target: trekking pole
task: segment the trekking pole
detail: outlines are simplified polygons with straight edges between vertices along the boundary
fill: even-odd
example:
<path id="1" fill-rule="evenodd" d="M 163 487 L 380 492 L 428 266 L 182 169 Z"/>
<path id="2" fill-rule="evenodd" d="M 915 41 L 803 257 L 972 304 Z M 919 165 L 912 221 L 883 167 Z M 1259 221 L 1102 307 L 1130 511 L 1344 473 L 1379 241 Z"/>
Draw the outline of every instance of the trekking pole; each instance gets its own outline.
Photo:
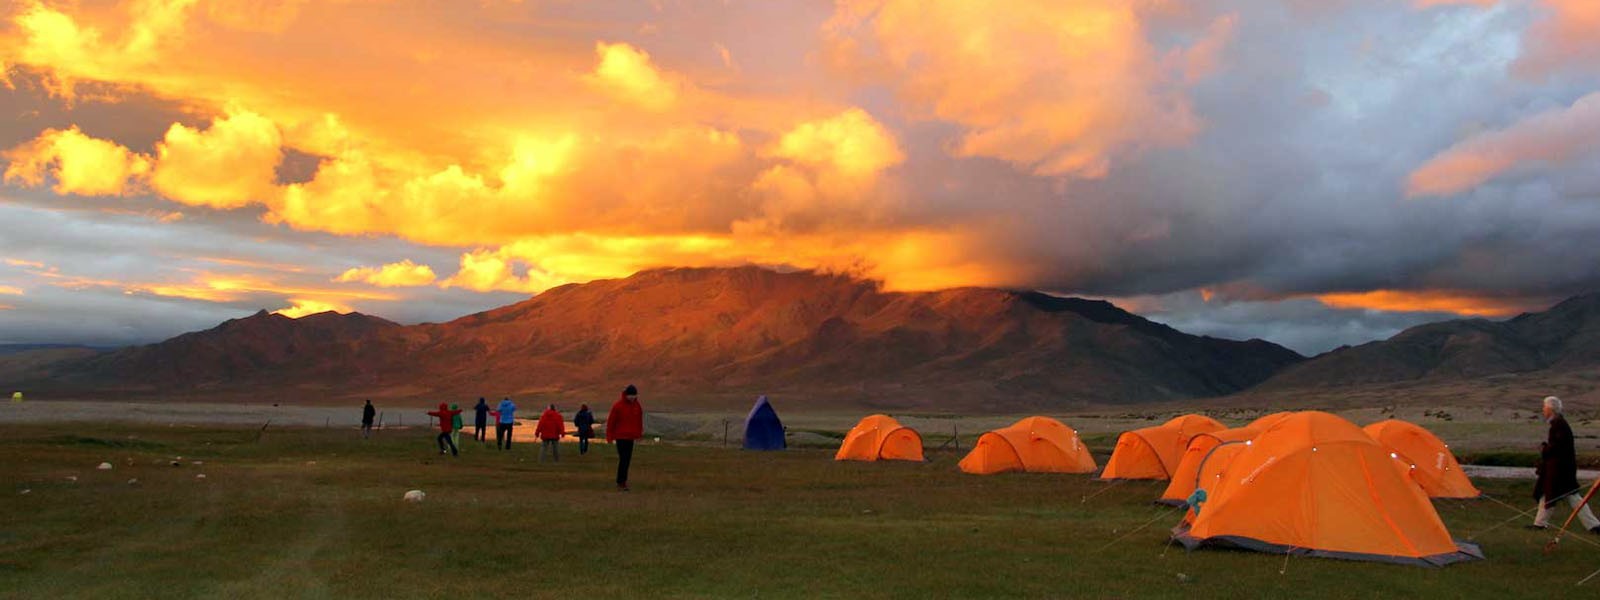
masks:
<path id="1" fill-rule="evenodd" d="M 1571 523 L 1587 505 L 1591 499 L 1600 488 L 1600 479 L 1597 479 L 1585 495 L 1577 506 L 1574 506 L 1572 512 L 1558 531 L 1554 539 L 1545 545 L 1544 552 L 1548 555 L 1558 549 L 1561 539 L 1566 532 Z"/>

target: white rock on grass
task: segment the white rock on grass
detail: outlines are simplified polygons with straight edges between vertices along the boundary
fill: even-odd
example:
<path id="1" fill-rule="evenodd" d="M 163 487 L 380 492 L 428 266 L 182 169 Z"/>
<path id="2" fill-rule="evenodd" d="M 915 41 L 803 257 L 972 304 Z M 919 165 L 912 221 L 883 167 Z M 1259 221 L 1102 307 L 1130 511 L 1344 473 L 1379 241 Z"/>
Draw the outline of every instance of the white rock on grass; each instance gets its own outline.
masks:
<path id="1" fill-rule="evenodd" d="M 207 476 L 204 474 L 197 474 L 195 478 L 198 480 L 202 480 L 206 479 Z"/>
<path id="2" fill-rule="evenodd" d="M 418 503 L 424 501 L 426 494 L 420 490 L 410 490 L 404 494 L 403 499 L 408 502 Z"/>
<path id="3" fill-rule="evenodd" d="M 103 462 L 98 465 L 97 470 L 112 470 L 113 468 L 112 464 L 108 462 Z"/>
<path id="4" fill-rule="evenodd" d="M 130 485 L 137 485 L 139 481 L 137 478 L 130 478 L 127 483 Z"/>

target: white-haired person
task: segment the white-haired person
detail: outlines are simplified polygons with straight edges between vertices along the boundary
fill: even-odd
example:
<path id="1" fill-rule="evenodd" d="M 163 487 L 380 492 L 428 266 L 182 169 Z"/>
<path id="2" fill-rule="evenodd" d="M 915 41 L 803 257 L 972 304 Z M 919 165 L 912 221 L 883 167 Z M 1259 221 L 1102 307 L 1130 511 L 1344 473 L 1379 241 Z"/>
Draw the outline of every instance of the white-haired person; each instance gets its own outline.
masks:
<path id="1" fill-rule="evenodd" d="M 1543 415 L 1549 426 L 1548 438 L 1541 446 L 1541 456 L 1537 470 L 1537 481 L 1533 495 L 1539 504 L 1532 528 L 1540 529 L 1549 528 L 1550 508 L 1564 498 L 1576 510 L 1584 527 L 1595 533 L 1600 533 L 1600 522 L 1587 505 L 1580 506 L 1582 496 L 1577 478 L 1575 446 L 1573 432 L 1564 417 L 1561 399 L 1551 396 L 1543 399 Z"/>

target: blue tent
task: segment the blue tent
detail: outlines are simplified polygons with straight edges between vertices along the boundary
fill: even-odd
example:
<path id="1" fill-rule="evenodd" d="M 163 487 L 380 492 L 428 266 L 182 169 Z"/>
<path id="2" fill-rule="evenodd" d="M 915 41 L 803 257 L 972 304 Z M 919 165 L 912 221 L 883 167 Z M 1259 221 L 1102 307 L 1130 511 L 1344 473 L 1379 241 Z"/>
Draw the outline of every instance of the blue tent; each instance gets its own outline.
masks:
<path id="1" fill-rule="evenodd" d="M 745 420 L 744 450 L 782 450 L 786 448 L 785 432 L 781 421 L 765 395 L 759 397 Z"/>

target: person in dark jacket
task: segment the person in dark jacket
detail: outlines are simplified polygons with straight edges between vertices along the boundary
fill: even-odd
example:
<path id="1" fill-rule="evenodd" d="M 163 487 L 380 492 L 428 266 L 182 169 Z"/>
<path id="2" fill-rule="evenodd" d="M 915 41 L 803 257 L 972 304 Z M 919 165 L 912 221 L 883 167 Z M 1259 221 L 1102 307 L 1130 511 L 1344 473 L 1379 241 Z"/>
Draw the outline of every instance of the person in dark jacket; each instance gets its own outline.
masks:
<path id="1" fill-rule="evenodd" d="M 594 429 L 595 419 L 587 404 L 581 404 L 579 409 L 574 418 L 574 424 L 578 440 L 580 456 L 587 453 L 590 438 L 594 437 Z"/>
<path id="2" fill-rule="evenodd" d="M 629 491 L 628 478 L 635 441 L 643 436 L 643 413 L 636 387 L 630 384 L 623 392 L 621 397 L 611 408 L 605 423 L 606 440 L 616 445 L 619 459 L 616 481 L 619 491 Z"/>
<path id="3" fill-rule="evenodd" d="M 375 408 L 369 399 L 367 400 L 363 408 L 361 431 L 363 439 L 369 438 L 371 433 L 376 412 Z"/>
<path id="4" fill-rule="evenodd" d="M 447 445 L 449 449 L 449 453 L 454 456 L 460 455 L 451 435 L 453 428 L 453 419 L 460 414 L 461 410 L 451 410 L 446 403 L 439 403 L 437 411 L 428 411 L 427 414 L 438 419 L 441 432 L 437 439 L 441 454 L 445 454 Z"/>
<path id="5" fill-rule="evenodd" d="M 480 397 L 479 401 L 474 407 L 475 414 L 474 421 L 475 432 L 474 437 L 475 441 L 486 442 L 486 428 L 488 416 L 490 409 L 486 403 L 485 398 Z"/>
<path id="6" fill-rule="evenodd" d="M 1581 505 L 1581 495 L 1577 478 L 1575 447 L 1573 432 L 1564 417 L 1562 403 L 1558 397 L 1550 396 L 1543 400 L 1543 414 L 1549 425 L 1548 439 L 1541 445 L 1541 456 L 1537 471 L 1537 481 L 1533 494 L 1539 505 L 1532 528 L 1544 529 L 1549 526 L 1550 509 L 1564 497 L 1575 510 L 1584 527 L 1600 535 L 1600 522 L 1587 505 Z"/>

